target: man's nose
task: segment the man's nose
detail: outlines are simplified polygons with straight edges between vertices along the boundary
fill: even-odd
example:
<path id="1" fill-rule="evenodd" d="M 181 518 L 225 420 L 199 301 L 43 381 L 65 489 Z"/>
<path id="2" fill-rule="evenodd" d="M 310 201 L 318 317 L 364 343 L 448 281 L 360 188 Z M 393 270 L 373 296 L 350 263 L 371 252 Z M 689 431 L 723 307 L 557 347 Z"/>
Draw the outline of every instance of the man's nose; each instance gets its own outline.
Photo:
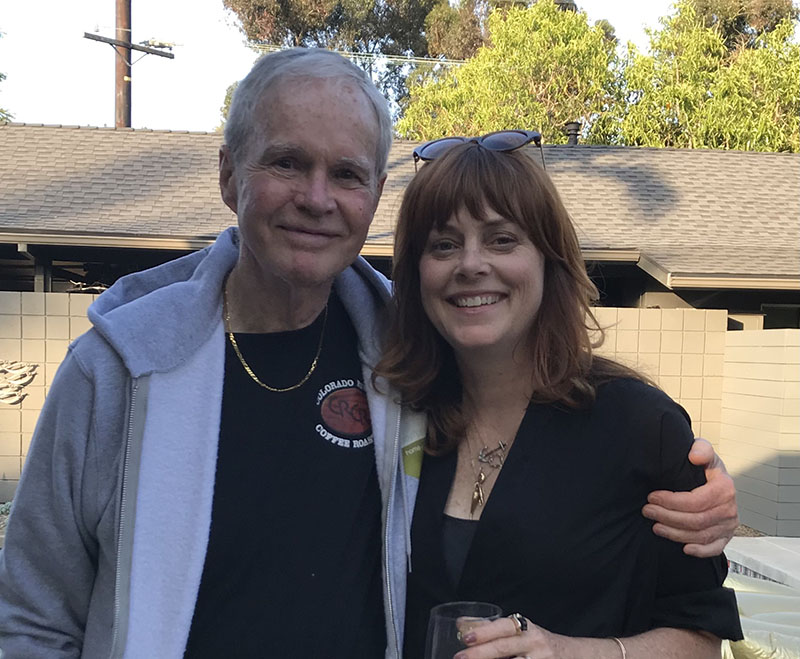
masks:
<path id="1" fill-rule="evenodd" d="M 313 215 L 323 215 L 335 209 L 336 204 L 330 181 L 326 173 L 321 172 L 311 171 L 305 179 L 301 188 L 297 191 L 296 202 L 298 206 Z"/>

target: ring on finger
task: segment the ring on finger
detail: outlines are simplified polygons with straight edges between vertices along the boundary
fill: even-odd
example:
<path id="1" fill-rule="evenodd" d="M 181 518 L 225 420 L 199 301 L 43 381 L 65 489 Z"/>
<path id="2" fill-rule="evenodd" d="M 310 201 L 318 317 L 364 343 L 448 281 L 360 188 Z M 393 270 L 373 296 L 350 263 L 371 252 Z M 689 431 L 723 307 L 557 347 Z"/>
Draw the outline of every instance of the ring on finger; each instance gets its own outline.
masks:
<path id="1" fill-rule="evenodd" d="M 508 617 L 514 623 L 516 630 L 516 634 L 519 635 L 523 634 L 528 628 L 528 622 L 526 618 L 519 613 L 511 613 Z"/>

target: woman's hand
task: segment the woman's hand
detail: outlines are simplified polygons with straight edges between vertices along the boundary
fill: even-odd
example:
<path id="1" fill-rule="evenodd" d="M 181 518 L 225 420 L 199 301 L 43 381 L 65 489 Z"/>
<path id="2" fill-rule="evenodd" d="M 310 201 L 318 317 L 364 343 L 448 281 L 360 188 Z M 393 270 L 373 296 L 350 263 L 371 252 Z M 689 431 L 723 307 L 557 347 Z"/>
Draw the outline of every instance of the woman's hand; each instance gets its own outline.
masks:
<path id="1" fill-rule="evenodd" d="M 457 653 L 453 659 L 497 659 L 504 658 L 527 659 L 555 659 L 561 655 L 559 648 L 559 639 L 565 638 L 547 631 L 524 618 L 526 630 L 520 630 L 520 625 L 510 617 L 506 617 L 463 631 L 462 641 L 468 648 Z"/>

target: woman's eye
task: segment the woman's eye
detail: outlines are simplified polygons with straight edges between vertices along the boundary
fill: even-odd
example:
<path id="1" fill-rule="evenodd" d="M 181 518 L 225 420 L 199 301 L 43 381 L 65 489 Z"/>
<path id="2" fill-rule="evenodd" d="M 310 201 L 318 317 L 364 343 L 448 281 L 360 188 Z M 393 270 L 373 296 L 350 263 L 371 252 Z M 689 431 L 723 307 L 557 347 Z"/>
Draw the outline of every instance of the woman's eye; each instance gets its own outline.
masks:
<path id="1" fill-rule="evenodd" d="M 500 247 L 509 247 L 515 245 L 519 242 L 515 236 L 506 234 L 496 236 L 492 239 L 492 243 Z"/>
<path id="2" fill-rule="evenodd" d="M 456 244 L 451 240 L 445 239 L 441 239 L 432 242 L 429 248 L 431 252 L 436 253 L 446 253 L 451 251 L 456 248 Z"/>

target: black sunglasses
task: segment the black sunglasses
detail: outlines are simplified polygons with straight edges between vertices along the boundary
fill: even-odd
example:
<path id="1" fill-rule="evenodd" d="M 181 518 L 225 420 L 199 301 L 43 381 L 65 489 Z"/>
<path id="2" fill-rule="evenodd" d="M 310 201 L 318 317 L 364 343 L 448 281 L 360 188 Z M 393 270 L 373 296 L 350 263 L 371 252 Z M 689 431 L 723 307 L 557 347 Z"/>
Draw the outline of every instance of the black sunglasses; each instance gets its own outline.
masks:
<path id="1" fill-rule="evenodd" d="M 538 131 L 515 130 L 504 130 L 494 132 L 478 137 L 446 137 L 427 142 L 413 149 L 413 155 L 416 172 L 418 162 L 435 160 L 451 148 L 459 144 L 473 142 L 491 151 L 511 152 L 533 142 L 539 147 L 543 168 L 546 169 L 541 142 L 541 135 Z"/>

